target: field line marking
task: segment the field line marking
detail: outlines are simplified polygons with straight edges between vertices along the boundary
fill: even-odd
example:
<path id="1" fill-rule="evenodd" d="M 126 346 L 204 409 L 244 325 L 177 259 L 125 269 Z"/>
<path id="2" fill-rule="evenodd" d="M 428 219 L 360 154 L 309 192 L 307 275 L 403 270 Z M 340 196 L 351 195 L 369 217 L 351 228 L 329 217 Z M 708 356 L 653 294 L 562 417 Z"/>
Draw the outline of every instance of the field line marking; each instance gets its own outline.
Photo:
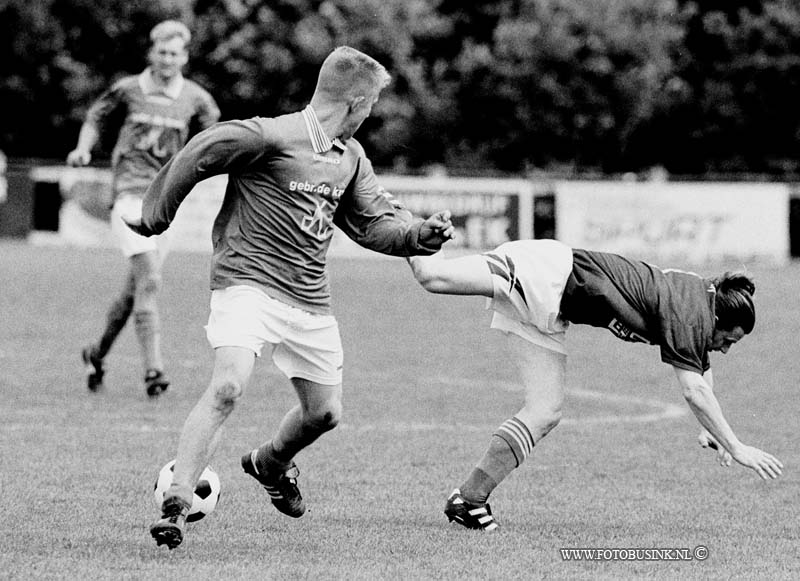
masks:
<path id="1" fill-rule="evenodd" d="M 653 411 L 635 414 L 607 414 L 577 418 L 566 417 L 560 421 L 561 425 L 599 425 L 625 423 L 648 423 L 675 419 L 687 415 L 689 410 L 684 406 L 644 397 L 616 394 L 580 388 L 571 388 L 566 390 L 567 395 L 594 400 L 603 400 L 612 404 L 641 406 L 649 408 Z M 429 431 L 465 432 L 482 432 L 494 430 L 496 425 L 478 425 L 463 423 L 454 423 L 395 422 L 355 425 L 344 423 L 339 425 L 340 429 L 361 431 L 373 431 L 422 432 Z M 519 392 L 523 389 L 517 384 L 511 382 L 493 381 L 493 387 L 499 386 L 509 391 Z M 462 379 L 457 381 L 459 385 L 477 384 L 477 382 Z M 455 381 L 449 377 L 448 382 Z M 430 378 L 436 381 L 441 378 Z"/>

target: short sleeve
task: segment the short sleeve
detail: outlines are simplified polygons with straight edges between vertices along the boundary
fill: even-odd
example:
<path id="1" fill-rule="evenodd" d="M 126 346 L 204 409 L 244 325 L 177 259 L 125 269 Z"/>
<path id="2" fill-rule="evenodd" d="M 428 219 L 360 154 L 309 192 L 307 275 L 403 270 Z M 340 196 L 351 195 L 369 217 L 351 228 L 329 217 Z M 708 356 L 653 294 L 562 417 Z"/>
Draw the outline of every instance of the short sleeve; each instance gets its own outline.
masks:
<path id="1" fill-rule="evenodd" d="M 694 371 L 702 374 L 710 367 L 706 345 L 707 333 L 698 327 L 684 324 L 670 327 L 662 330 L 660 341 L 661 358 L 663 362 L 685 370 Z"/>
<path id="2" fill-rule="evenodd" d="M 661 358 L 664 362 L 679 368 L 702 373 L 709 369 L 708 345 L 713 334 L 713 315 L 708 304 L 708 297 L 702 282 L 693 282 L 681 288 L 682 292 L 670 295 L 670 299 L 659 306 Z"/>

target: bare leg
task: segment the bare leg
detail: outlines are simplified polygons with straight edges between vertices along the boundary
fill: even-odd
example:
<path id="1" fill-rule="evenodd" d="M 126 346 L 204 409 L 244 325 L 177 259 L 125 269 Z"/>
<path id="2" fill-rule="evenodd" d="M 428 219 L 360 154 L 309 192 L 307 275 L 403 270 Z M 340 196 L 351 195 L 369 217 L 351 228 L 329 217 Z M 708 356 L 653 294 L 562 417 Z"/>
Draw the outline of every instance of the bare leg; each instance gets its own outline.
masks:
<path id="1" fill-rule="evenodd" d="M 524 407 L 515 415 L 528 427 L 535 442 L 546 436 L 561 420 L 566 382 L 566 355 L 536 346 L 518 337 L 511 335 L 508 340 L 519 363 L 519 369 L 525 392 Z"/>
<path id="2" fill-rule="evenodd" d="M 475 504 L 485 503 L 489 495 L 512 471 L 522 464 L 532 451 L 534 444 L 546 436 L 560 422 L 566 381 L 566 356 L 530 343 L 509 333 L 509 344 L 518 363 L 525 392 L 524 406 L 514 416 L 503 423 L 493 435 L 489 447 L 461 488 L 464 498 Z"/>
<path id="3" fill-rule="evenodd" d="M 165 497 L 178 497 L 191 503 L 194 487 L 203 469 L 207 466 L 220 438 L 222 425 L 232 412 L 250 377 L 254 366 L 255 356 L 254 352 L 248 349 L 239 347 L 221 347 L 216 349 L 214 368 L 210 384 L 185 421 L 179 441 L 173 482 Z"/>
<path id="4" fill-rule="evenodd" d="M 261 446 L 257 454 L 257 464 L 259 468 L 267 471 L 271 468 L 285 468 L 299 451 L 311 444 L 323 434 L 332 429 L 339 423 L 342 412 L 342 384 L 332 386 L 320 384 L 301 378 L 291 378 L 300 402 L 285 415 L 272 439 Z"/>

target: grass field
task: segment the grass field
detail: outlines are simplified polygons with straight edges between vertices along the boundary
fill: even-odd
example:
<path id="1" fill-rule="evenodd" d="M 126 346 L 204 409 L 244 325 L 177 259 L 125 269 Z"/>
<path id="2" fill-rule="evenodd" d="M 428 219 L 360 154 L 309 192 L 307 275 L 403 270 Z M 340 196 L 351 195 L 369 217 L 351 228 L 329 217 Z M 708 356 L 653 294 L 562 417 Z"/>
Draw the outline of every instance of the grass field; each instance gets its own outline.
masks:
<path id="1" fill-rule="evenodd" d="M 78 351 L 97 334 L 109 299 L 122 282 L 123 262 L 115 251 L 33 247 L 9 242 L 0 244 L 0 446 L 2 462 L 0 473 L 0 579 L 639 579 L 797 579 L 800 575 L 798 515 L 800 453 L 797 445 L 800 363 L 798 356 L 800 263 L 778 268 L 750 266 L 757 281 L 758 324 L 753 335 L 713 361 L 718 393 L 728 418 L 742 440 L 775 453 L 787 466 L 782 479 L 767 484 L 742 467 L 723 468 L 695 444 L 699 427 L 682 400 L 671 370 L 659 361 L 657 348 L 624 344 L 602 330 L 574 327 L 570 332 L 569 394 L 563 423 L 537 447 L 530 461 L 493 493 L 492 506 L 502 528 L 494 535 L 450 527 L 442 513 L 444 498 L 478 460 L 493 429 L 517 410 L 521 401 L 500 335 L 490 329 L 481 298 L 429 296 L 416 286 L 403 260 L 333 259 L 331 265 L 335 306 L 345 347 L 345 415 L 341 426 L 297 457 L 309 513 L 297 521 L 276 513 L 262 490 L 239 468 L 239 455 L 265 440 L 294 399 L 289 382 L 266 361 L 259 361 L 250 387 L 230 420 L 213 464 L 223 483 L 217 512 L 190 527 L 184 544 L 174 551 L 156 547 L 147 530 L 157 513 L 151 492 L 157 470 L 173 457 L 181 423 L 209 379 L 212 357 L 202 329 L 207 316 L 207 256 L 172 253 L 166 263 L 163 300 L 164 348 L 173 385 L 158 402 L 145 398 L 133 328 L 126 329 L 108 360 L 107 390 L 97 395 L 86 392 Z M 686 548 L 709 547 L 706 561 L 570 562 L 562 560 L 559 548 Z"/>

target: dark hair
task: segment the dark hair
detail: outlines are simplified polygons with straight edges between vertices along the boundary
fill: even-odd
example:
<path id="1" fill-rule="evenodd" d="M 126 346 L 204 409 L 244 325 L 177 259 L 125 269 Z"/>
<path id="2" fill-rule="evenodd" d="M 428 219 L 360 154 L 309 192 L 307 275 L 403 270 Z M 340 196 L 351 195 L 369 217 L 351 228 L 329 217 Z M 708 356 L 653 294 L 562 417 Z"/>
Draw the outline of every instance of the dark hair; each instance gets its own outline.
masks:
<path id="1" fill-rule="evenodd" d="M 728 272 L 711 280 L 716 290 L 715 303 L 715 312 L 717 319 L 716 328 L 728 331 L 740 326 L 747 335 L 751 332 L 755 323 L 755 309 L 753 299 L 753 295 L 755 291 L 755 285 L 752 279 L 743 272 Z"/>

